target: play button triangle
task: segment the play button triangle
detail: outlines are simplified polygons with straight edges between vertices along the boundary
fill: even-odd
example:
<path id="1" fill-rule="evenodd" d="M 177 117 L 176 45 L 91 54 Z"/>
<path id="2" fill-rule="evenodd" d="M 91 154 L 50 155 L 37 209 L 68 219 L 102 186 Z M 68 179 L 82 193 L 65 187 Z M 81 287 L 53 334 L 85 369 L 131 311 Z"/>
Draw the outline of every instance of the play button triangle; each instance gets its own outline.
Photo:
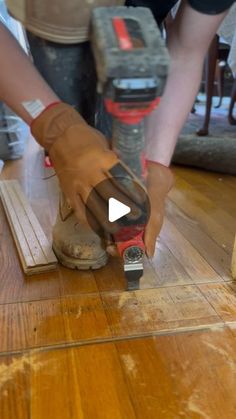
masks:
<path id="1" fill-rule="evenodd" d="M 114 198 L 109 198 L 108 205 L 108 218 L 110 222 L 113 222 L 117 220 L 130 213 L 131 212 L 131 208 L 118 200 Z"/>

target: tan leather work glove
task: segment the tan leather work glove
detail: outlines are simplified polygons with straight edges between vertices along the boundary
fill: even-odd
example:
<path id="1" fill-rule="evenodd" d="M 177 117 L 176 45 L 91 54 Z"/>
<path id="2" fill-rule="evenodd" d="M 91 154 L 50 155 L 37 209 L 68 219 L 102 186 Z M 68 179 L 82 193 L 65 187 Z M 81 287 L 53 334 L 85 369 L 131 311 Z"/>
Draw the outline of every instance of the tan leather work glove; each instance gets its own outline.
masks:
<path id="1" fill-rule="evenodd" d="M 105 138 L 100 132 L 89 126 L 74 108 L 64 103 L 59 103 L 43 111 L 33 122 L 31 126 L 31 132 L 35 138 L 48 152 L 56 173 L 59 179 L 60 185 L 66 197 L 68 202 L 75 212 L 80 221 L 86 221 L 85 208 L 89 194 L 95 188 L 96 192 L 92 199 L 89 200 L 89 210 L 96 221 L 105 230 L 110 233 L 115 232 L 118 228 L 115 222 L 109 222 L 107 218 L 107 207 L 105 203 L 109 197 L 115 196 L 119 200 L 130 207 L 135 212 L 140 210 L 135 207 L 135 202 L 139 202 L 139 193 L 135 189 L 126 191 L 117 183 L 108 171 L 118 163 L 121 163 L 114 152 L 110 150 Z M 135 179 L 129 169 L 125 167 L 122 162 L 122 165 L 131 179 Z M 101 187 L 100 182 L 107 180 Z"/>
<path id="2" fill-rule="evenodd" d="M 147 257 L 153 257 L 155 250 L 156 241 L 161 229 L 163 222 L 165 206 L 165 200 L 168 193 L 172 187 L 174 182 L 174 176 L 169 168 L 161 164 L 155 162 L 147 161 L 147 181 L 146 183 L 148 195 L 150 201 L 151 211 L 149 220 L 145 230 L 144 239 Z"/>

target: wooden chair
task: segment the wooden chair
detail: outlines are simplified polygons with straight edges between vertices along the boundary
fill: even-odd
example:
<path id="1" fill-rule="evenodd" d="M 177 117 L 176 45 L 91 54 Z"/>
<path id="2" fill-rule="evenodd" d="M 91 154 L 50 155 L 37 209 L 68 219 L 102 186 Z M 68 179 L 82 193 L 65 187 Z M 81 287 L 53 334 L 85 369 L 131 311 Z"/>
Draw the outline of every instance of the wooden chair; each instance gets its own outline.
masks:
<path id="1" fill-rule="evenodd" d="M 217 60 L 220 59 L 227 60 L 228 50 L 219 50 L 219 36 L 216 34 L 210 46 L 206 59 L 206 110 L 202 127 L 197 131 L 197 135 L 204 136 L 208 135 L 208 130 L 210 119 L 212 103 L 212 99 L 214 90 L 214 86 L 216 66 Z M 228 120 L 231 125 L 236 125 L 236 120 L 233 116 L 233 111 L 234 105 L 236 101 L 236 80 L 235 78 L 231 94 L 231 98 L 228 115 Z M 222 94 L 223 75 L 221 73 L 221 96 Z"/>

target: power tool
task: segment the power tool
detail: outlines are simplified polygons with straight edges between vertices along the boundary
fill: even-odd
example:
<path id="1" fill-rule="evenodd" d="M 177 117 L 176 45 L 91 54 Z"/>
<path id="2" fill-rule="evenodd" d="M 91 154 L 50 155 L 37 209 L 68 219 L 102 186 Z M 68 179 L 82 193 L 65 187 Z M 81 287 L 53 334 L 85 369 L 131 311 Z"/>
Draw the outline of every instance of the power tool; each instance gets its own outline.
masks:
<path id="1" fill-rule="evenodd" d="M 112 116 L 112 147 L 119 157 L 141 181 L 145 179 L 144 132 L 144 119 L 158 104 L 165 85 L 168 71 L 169 59 L 166 47 L 151 11 L 147 8 L 139 7 L 121 7 L 104 7 L 94 8 L 92 16 L 91 40 L 97 71 L 97 90 L 103 97 L 106 109 Z M 143 236 L 148 214 L 147 201 L 143 208 L 141 218 L 131 222 L 125 217 L 118 233 L 113 236 L 120 255 L 124 261 L 124 270 L 127 281 L 127 290 L 138 289 L 140 279 L 143 274 L 143 259 L 145 252 Z M 120 164 L 110 170 L 111 175 L 119 180 L 126 188 L 130 188 L 129 179 Z"/>

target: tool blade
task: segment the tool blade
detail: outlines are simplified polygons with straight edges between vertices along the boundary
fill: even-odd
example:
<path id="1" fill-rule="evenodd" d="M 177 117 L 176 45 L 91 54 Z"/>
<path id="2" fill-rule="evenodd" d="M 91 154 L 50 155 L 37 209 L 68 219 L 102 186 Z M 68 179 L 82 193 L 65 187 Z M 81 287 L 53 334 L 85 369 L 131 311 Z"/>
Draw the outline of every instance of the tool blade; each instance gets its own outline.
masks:
<path id="1" fill-rule="evenodd" d="M 138 290 L 140 286 L 140 278 L 142 277 L 143 273 L 143 263 L 139 263 L 135 264 L 124 264 L 124 269 L 125 275 L 127 282 L 127 289 L 128 291 L 133 290 Z"/>

